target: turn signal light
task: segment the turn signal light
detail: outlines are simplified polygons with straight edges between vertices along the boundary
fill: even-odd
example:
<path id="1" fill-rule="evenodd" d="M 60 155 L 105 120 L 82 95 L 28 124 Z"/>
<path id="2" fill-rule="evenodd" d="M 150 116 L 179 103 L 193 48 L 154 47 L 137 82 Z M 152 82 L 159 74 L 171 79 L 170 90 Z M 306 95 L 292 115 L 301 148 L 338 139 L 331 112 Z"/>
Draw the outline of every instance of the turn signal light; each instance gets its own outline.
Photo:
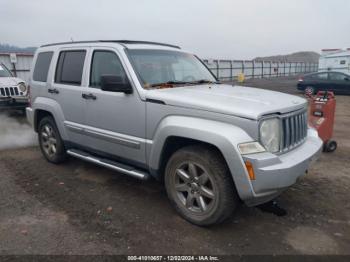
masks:
<path id="1" fill-rule="evenodd" d="M 254 180 L 256 179 L 252 163 L 249 161 L 245 161 L 245 165 L 248 172 L 248 173 L 250 180 Z"/>

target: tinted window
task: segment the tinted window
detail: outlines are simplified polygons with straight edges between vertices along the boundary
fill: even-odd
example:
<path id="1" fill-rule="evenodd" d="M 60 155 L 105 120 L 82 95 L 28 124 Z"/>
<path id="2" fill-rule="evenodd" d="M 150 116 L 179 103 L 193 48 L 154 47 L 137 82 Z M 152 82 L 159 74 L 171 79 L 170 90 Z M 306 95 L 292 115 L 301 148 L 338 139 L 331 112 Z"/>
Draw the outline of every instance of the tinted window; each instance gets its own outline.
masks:
<path id="1" fill-rule="evenodd" d="M 95 51 L 93 55 L 92 63 L 91 67 L 90 84 L 91 87 L 100 87 L 101 80 L 101 76 L 104 75 L 114 75 L 118 76 L 122 79 L 126 79 L 126 75 L 123 69 L 123 67 L 118 57 L 114 52 L 108 51 Z"/>
<path id="2" fill-rule="evenodd" d="M 42 82 L 46 82 L 51 61 L 53 54 L 53 52 L 43 52 L 38 54 L 34 70 L 33 75 L 33 80 Z"/>
<path id="3" fill-rule="evenodd" d="M 317 74 L 310 76 L 314 79 L 323 80 L 327 80 L 328 77 L 328 73 L 319 73 L 321 74 Z"/>
<path id="4" fill-rule="evenodd" d="M 330 80 L 339 81 L 344 81 L 346 77 L 346 76 L 340 73 L 329 73 Z"/>
<path id="5" fill-rule="evenodd" d="M 55 82 L 76 85 L 80 85 L 82 77 L 83 69 L 86 51 L 80 50 L 75 51 L 65 51 L 61 52 L 58 60 L 55 79 Z"/>

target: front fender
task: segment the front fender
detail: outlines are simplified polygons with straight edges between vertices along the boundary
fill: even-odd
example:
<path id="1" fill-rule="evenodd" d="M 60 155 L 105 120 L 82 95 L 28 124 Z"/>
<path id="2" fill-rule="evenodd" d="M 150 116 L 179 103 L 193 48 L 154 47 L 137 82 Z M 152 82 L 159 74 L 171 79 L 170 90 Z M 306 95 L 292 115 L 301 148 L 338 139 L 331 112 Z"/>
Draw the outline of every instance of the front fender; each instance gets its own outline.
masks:
<path id="1" fill-rule="evenodd" d="M 169 116 L 162 120 L 157 129 L 154 136 L 153 143 L 148 153 L 149 157 L 149 165 L 152 170 L 159 170 L 161 156 L 166 139 L 169 137 L 175 136 L 197 140 L 213 145 L 219 149 L 224 157 L 228 166 L 240 197 L 244 199 L 251 196 L 252 192 L 252 186 L 242 158 L 238 150 L 238 144 L 245 142 L 253 141 L 253 139 L 242 129 L 231 124 L 205 119 L 181 116 Z"/>
<path id="2" fill-rule="evenodd" d="M 58 129 L 63 140 L 68 140 L 68 135 L 67 137 L 66 131 L 63 125 L 64 120 L 64 115 L 60 105 L 54 100 L 50 98 L 44 97 L 37 97 L 34 102 L 33 101 L 32 107 L 34 114 L 34 125 L 35 125 L 37 117 L 37 113 L 39 110 L 43 110 L 48 112 L 52 114 L 56 123 Z"/>

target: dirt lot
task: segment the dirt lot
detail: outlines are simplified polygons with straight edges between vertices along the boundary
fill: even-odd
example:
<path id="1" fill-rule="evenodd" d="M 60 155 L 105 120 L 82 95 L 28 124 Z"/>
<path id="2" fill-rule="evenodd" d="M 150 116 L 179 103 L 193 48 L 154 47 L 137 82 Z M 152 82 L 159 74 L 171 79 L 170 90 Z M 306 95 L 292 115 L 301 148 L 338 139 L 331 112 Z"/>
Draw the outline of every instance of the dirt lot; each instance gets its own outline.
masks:
<path id="1" fill-rule="evenodd" d="M 349 96 L 337 96 L 337 104 L 335 135 L 339 147 L 336 152 L 323 155 L 302 180 L 279 197 L 280 204 L 288 210 L 288 216 L 278 217 L 255 208 L 240 207 L 230 220 L 221 225 L 208 228 L 202 228 L 191 225 L 179 217 L 169 204 L 163 186 L 155 181 L 142 182 L 134 179 L 72 158 L 65 165 L 52 165 L 45 161 L 37 146 L 28 146 L 35 143 L 30 132 L 23 123 L 24 119 L 18 116 L 14 118 L 2 118 L 0 124 L 0 145 L 6 140 L 14 143 L 5 143 L 0 153 L 0 254 L 204 254 L 350 254 L 350 142 L 349 129 L 350 123 Z M 295 93 L 295 79 L 249 80 L 246 85 L 265 87 L 286 92 Z M 26 136 L 25 147 L 19 147 L 22 143 L 17 143 L 18 137 L 9 135 L 5 129 L 7 121 L 16 121 L 22 132 L 19 136 Z"/>

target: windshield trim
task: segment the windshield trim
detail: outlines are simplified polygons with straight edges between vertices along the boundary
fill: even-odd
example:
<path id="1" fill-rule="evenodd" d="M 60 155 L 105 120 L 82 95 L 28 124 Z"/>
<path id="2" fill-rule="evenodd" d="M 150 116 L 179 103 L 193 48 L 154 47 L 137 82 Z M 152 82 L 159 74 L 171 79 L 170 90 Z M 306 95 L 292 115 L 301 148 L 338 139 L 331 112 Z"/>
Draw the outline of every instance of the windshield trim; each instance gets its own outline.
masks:
<path id="1" fill-rule="evenodd" d="M 143 84 L 142 85 L 143 81 L 139 73 L 135 68 L 133 61 L 129 52 L 131 50 L 140 50 L 159 51 L 164 51 L 164 49 L 144 49 L 140 48 L 136 49 L 128 49 L 127 47 L 124 51 L 132 67 L 132 68 L 136 75 L 140 85 L 143 88 L 141 89 L 148 91 L 148 90 L 157 89 L 155 88 L 145 88 Z M 196 59 L 200 61 L 200 62 L 207 70 L 216 81 L 216 82 L 220 82 L 210 69 L 207 66 L 198 56 L 192 53 L 187 52 L 180 50 L 165 50 L 177 53 L 189 54 L 196 58 Z M 185 86 L 188 84 L 183 84 L 185 85 L 175 85 L 178 86 Z"/>
<path id="2" fill-rule="evenodd" d="M 203 61 L 196 55 L 194 55 L 210 73 L 216 81 L 216 82 L 220 82 L 220 81 L 215 75 Z"/>

